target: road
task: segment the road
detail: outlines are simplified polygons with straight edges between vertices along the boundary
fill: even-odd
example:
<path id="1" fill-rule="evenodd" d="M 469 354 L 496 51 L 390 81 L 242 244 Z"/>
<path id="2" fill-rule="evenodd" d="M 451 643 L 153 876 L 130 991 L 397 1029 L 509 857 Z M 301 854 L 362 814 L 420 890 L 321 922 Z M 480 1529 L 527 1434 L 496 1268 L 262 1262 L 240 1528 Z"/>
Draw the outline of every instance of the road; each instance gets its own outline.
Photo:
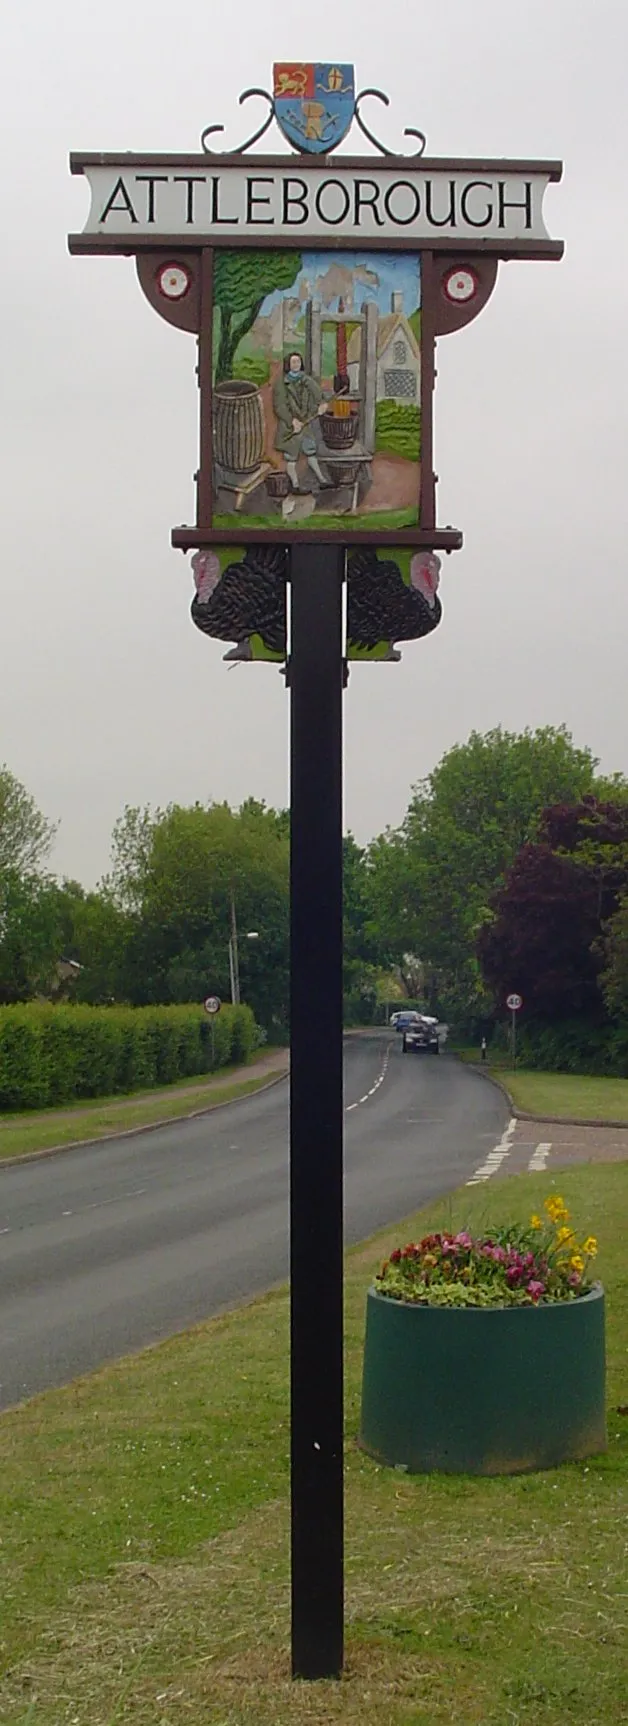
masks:
<path id="1" fill-rule="evenodd" d="M 0 1409 L 203 1319 L 288 1276 L 288 1084 L 284 1082 L 197 1119 L 0 1170 Z M 463 1182 L 501 1136 L 508 1108 L 497 1090 L 448 1056 L 401 1055 L 400 1039 L 382 1031 L 345 1041 L 346 1171 L 346 1225 L 348 1242 L 355 1242 Z"/>

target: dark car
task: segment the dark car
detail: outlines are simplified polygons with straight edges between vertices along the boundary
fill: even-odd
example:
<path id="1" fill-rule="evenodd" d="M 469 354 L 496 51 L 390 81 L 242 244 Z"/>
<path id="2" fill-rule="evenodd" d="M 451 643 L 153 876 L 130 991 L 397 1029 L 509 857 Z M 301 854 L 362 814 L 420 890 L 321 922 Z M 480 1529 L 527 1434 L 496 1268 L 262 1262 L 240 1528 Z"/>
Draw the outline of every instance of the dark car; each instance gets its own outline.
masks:
<path id="1" fill-rule="evenodd" d="M 429 1052 L 438 1055 L 440 1051 L 440 1046 L 438 1032 L 438 1024 L 435 1019 L 423 1017 L 417 1015 L 415 1021 L 403 1029 L 402 1052 Z"/>

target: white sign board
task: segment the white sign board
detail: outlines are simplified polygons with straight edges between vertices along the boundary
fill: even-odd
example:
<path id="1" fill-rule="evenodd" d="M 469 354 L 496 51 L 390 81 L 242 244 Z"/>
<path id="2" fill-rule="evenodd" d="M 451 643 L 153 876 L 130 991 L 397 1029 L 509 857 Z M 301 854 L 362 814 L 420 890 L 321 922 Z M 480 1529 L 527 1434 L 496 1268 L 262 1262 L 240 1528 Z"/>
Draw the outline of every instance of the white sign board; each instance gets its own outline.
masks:
<path id="1" fill-rule="evenodd" d="M 517 993 L 511 993 L 507 998 L 507 1008 L 513 1012 L 520 1010 L 523 1004 L 522 997 Z"/>
<path id="2" fill-rule="evenodd" d="M 219 998 L 215 996 L 210 996 L 204 1000 L 204 1010 L 211 1016 L 217 1014 L 221 1008 L 221 1002 Z"/>
<path id="3" fill-rule="evenodd" d="M 366 245 L 398 241 L 414 245 L 483 248 L 487 242 L 533 251 L 552 246 L 543 218 L 543 198 L 549 182 L 560 177 L 559 164 L 402 162 L 380 166 L 376 161 L 345 165 L 341 159 L 321 165 L 293 158 L 221 162 L 220 157 L 166 158 L 72 156 L 72 172 L 86 175 L 92 197 L 84 234 L 129 238 L 132 250 L 139 239 L 168 240 L 188 245 L 211 240 L 221 244 L 279 239 L 297 245 L 336 238 Z"/>

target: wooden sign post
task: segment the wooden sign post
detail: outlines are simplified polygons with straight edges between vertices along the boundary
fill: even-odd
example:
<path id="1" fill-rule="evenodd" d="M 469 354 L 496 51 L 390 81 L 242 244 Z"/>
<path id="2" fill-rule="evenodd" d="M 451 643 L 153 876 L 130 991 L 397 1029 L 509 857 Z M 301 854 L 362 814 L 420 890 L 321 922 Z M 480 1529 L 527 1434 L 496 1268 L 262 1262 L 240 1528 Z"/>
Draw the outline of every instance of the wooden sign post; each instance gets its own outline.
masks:
<path id="1" fill-rule="evenodd" d="M 172 545 L 192 554 L 194 624 L 229 645 L 225 659 L 274 662 L 285 672 L 291 696 L 291 1311 L 292 1663 L 295 1678 L 337 1677 L 343 1665 L 343 1478 L 342 1321 L 343 1185 L 342 990 L 342 693 L 349 661 L 398 661 L 398 643 L 429 636 L 441 620 L 439 554 L 461 548 L 461 531 L 437 524 L 432 423 L 436 339 L 466 326 L 487 304 L 502 259 L 556 259 L 564 248 L 547 234 L 542 211 L 546 189 L 562 175 L 560 162 L 429 160 L 420 130 L 406 127 L 413 154 L 396 158 L 362 117 L 366 98 L 388 102 L 376 89 L 356 93 L 351 65 L 282 63 L 274 67 L 273 92 L 243 92 L 269 104 L 264 120 L 236 153 L 213 151 L 217 124 L 204 129 L 201 153 L 188 156 L 72 155 L 71 170 L 89 182 L 92 203 L 84 231 L 68 240 L 72 253 L 134 255 L 141 289 L 160 317 L 197 337 L 201 423 L 195 523 L 173 529 Z M 246 156 L 275 120 L 296 155 Z M 371 155 L 332 157 L 354 121 L 373 149 Z M 291 592 L 290 652 L 287 648 L 287 589 Z"/>

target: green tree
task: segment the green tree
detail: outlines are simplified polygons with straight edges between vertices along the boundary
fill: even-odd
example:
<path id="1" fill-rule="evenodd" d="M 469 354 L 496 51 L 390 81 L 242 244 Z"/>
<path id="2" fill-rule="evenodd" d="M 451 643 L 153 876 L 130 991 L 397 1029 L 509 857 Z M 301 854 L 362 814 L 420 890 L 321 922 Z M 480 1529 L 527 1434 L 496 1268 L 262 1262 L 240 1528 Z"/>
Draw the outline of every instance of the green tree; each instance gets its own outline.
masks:
<path id="1" fill-rule="evenodd" d="M 371 924 L 371 908 L 366 851 L 358 845 L 352 834 L 347 834 L 343 841 L 343 983 L 346 1018 L 356 1022 L 370 1021 L 374 1015 L 377 1001 L 378 955 L 377 939 Z"/>
<path id="2" fill-rule="evenodd" d="M 55 826 L 41 813 L 32 797 L 5 765 L 0 767 L 0 874 L 6 870 L 16 870 L 21 873 L 29 873 L 40 868 L 47 858 L 56 830 Z"/>
<path id="3" fill-rule="evenodd" d="M 628 891 L 622 897 L 614 916 L 606 923 L 602 949 L 604 965 L 600 978 L 600 985 L 607 1009 L 611 1015 L 628 1022 Z"/>
<path id="4" fill-rule="evenodd" d="M 127 968 L 127 953 L 136 926 L 134 916 L 116 902 L 110 888 L 103 887 L 87 893 L 78 882 L 65 880 L 58 890 L 58 902 L 62 931 L 62 948 L 65 956 L 78 962 L 82 967 L 71 989 L 72 999 L 87 1004 L 100 1005 L 126 1000 Z"/>
<path id="5" fill-rule="evenodd" d="M 215 253 L 213 292 L 214 306 L 217 322 L 217 353 L 214 382 L 218 383 L 233 377 L 233 366 L 238 345 L 254 324 L 267 296 L 278 290 L 285 290 L 294 283 L 302 265 L 301 253 L 294 251 L 231 251 L 218 249 Z"/>
<path id="6" fill-rule="evenodd" d="M 36 874 L 21 874 L 15 869 L 4 869 L 0 877 L 0 1004 L 4 1005 L 30 999 L 37 994 L 48 994 L 54 984 L 56 963 L 61 955 L 62 941 L 62 924 L 57 887 L 52 878 Z"/>
<path id="7" fill-rule="evenodd" d="M 385 835 L 370 848 L 374 912 L 383 947 L 391 960 L 402 966 L 404 953 L 415 953 L 438 978 L 440 997 L 450 1012 L 482 1012 L 488 1004 L 475 951 L 478 932 L 490 915 L 490 900 L 521 846 L 534 838 L 542 810 L 550 803 L 578 801 L 594 787 L 597 762 L 589 749 L 577 749 L 567 729 L 547 727 L 517 735 L 497 728 L 483 736 L 473 732 L 468 741 L 449 750 L 431 774 L 415 788 L 402 829 Z"/>
<path id="8" fill-rule="evenodd" d="M 478 951 L 485 978 L 501 1008 L 511 988 L 522 993 L 526 1006 L 526 1022 L 535 1019 L 548 1023 L 580 1018 L 593 1023 L 604 1019 L 599 984 L 604 953 L 603 926 L 613 927 L 621 896 L 628 889 L 628 804 L 589 796 L 576 803 L 554 805 L 541 813 L 535 842 L 522 845 L 492 903 L 493 918 L 479 933 Z M 615 961 L 621 958 L 621 926 L 615 930 Z"/>
<path id="9" fill-rule="evenodd" d="M 132 919 L 126 947 L 124 969 L 126 998 L 138 1004 L 199 999 L 211 991 L 229 999 L 229 944 L 232 895 L 235 902 L 239 932 L 241 993 L 269 1030 L 286 1024 L 288 1005 L 288 907 L 289 841 L 283 816 L 250 799 L 236 812 L 226 804 L 195 805 L 189 809 L 174 805 L 161 812 L 127 810 L 114 831 L 114 865 L 111 878 L 113 902 Z M 255 942 L 245 940 L 249 929 L 259 932 Z"/>

